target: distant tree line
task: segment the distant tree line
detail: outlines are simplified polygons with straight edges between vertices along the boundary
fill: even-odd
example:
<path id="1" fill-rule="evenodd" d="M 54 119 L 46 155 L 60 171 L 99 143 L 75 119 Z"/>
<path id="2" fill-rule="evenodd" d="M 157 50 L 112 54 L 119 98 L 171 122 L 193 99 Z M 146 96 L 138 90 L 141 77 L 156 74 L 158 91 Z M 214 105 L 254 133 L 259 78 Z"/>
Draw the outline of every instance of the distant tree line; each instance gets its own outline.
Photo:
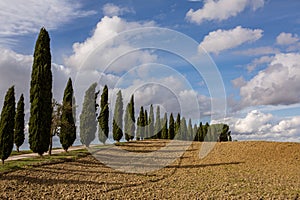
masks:
<path id="1" fill-rule="evenodd" d="M 169 118 L 167 113 L 165 113 L 163 118 L 160 117 L 160 107 L 157 105 L 156 112 L 156 116 L 154 116 L 153 105 L 150 105 L 149 113 L 143 106 L 140 107 L 139 114 L 136 120 L 135 116 L 134 95 L 132 95 L 124 111 L 122 92 L 118 91 L 115 104 L 112 126 L 112 137 L 117 143 L 124 137 L 125 141 L 152 139 L 171 139 L 193 141 L 218 141 L 222 142 L 227 141 L 232 141 L 231 134 L 228 124 L 215 124 L 209 125 L 207 122 L 204 126 L 201 122 L 193 125 L 191 119 L 187 120 L 178 113 L 175 121 L 172 112 Z M 108 95 L 108 87 L 105 85 L 102 92 L 100 102 L 100 113 L 97 118 L 97 111 L 98 105 L 96 101 L 99 91 L 96 91 L 96 83 L 93 83 L 86 91 L 81 115 L 80 116 L 80 135 L 81 141 L 87 148 L 95 138 L 95 134 L 97 129 L 97 120 L 98 122 L 98 138 L 101 143 L 105 144 L 109 133 L 109 118 Z"/>

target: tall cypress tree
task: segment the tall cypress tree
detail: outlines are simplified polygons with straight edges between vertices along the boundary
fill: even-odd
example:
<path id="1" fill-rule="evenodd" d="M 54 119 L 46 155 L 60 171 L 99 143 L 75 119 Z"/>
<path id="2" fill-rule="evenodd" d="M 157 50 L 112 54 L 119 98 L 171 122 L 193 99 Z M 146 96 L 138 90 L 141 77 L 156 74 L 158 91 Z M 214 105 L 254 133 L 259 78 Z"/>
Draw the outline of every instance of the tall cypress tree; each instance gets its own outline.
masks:
<path id="1" fill-rule="evenodd" d="M 204 133 L 204 127 L 201 121 L 199 125 L 199 126 L 195 140 L 198 141 L 204 141 L 204 136 L 205 138 Z"/>
<path id="2" fill-rule="evenodd" d="M 137 142 L 138 141 L 141 140 L 141 135 L 140 134 L 141 130 L 140 123 L 140 117 L 138 117 L 137 120 L 136 137 Z"/>
<path id="3" fill-rule="evenodd" d="M 118 142 L 120 141 L 123 135 L 123 130 L 122 132 L 123 126 L 123 100 L 121 91 L 119 90 L 118 94 L 117 92 L 117 97 L 115 105 L 114 115 L 113 122 L 113 139 Z"/>
<path id="4" fill-rule="evenodd" d="M 198 138 L 197 134 L 198 136 L 198 129 L 197 124 L 194 124 L 193 133 L 193 137 L 190 139 L 193 141 L 199 141 Z"/>
<path id="5" fill-rule="evenodd" d="M 50 140 L 51 123 L 52 113 L 52 80 L 51 63 L 50 42 L 50 38 L 48 33 L 45 28 L 41 28 L 35 47 L 34 55 L 34 59 L 32 68 L 30 92 L 30 101 L 31 105 L 30 109 L 29 130 L 29 139 L 30 149 L 34 152 L 40 155 L 48 151 Z"/>
<path id="6" fill-rule="evenodd" d="M 65 88 L 64 93 L 62 108 L 61 123 L 60 135 L 59 133 L 60 143 L 61 143 L 64 150 L 67 151 L 70 146 L 72 146 L 76 138 L 76 129 L 74 120 L 73 115 L 73 90 L 72 81 L 70 77 Z"/>
<path id="7" fill-rule="evenodd" d="M 154 134 L 154 116 L 153 107 L 151 103 L 150 108 L 149 116 L 148 125 L 149 123 L 148 128 L 148 133 L 150 139 Z"/>
<path id="8" fill-rule="evenodd" d="M 140 138 L 138 139 L 143 139 L 144 137 L 145 124 L 144 111 L 143 106 L 141 106 L 139 115 L 137 124 L 138 128 L 138 132 L 137 135 L 138 135 L 137 139 Z"/>
<path id="9" fill-rule="evenodd" d="M 168 139 L 173 139 L 175 135 L 175 130 L 173 129 L 175 129 L 174 125 L 175 127 L 174 122 L 174 118 L 172 113 L 171 113 L 169 121 L 168 137 Z"/>
<path id="10" fill-rule="evenodd" d="M 181 132 L 180 124 L 181 120 L 180 112 L 179 114 L 178 112 L 177 116 L 174 129 L 175 137 L 181 139 L 182 139 Z"/>
<path id="11" fill-rule="evenodd" d="M 130 117 L 129 109 L 130 103 L 128 103 L 126 107 L 124 118 L 124 128 L 125 140 L 129 142 L 130 140 L 130 132 L 131 132 L 130 128 L 129 115 Z"/>
<path id="12" fill-rule="evenodd" d="M 72 101 L 72 108 L 73 118 L 76 126 L 77 117 L 76 112 L 77 112 L 76 108 L 77 108 L 75 96 L 73 94 Z"/>
<path id="13" fill-rule="evenodd" d="M 144 124 L 145 122 L 144 127 L 144 139 L 148 139 L 149 138 L 148 131 L 149 131 L 148 128 L 148 114 L 146 109 L 145 108 L 144 119 Z"/>
<path id="14" fill-rule="evenodd" d="M 165 113 L 164 116 L 162 125 L 161 138 L 164 139 L 168 139 L 168 134 L 167 119 L 167 113 Z"/>
<path id="15" fill-rule="evenodd" d="M 134 135 L 135 131 L 135 115 L 134 100 L 134 95 L 132 95 L 131 98 L 128 110 L 129 114 L 128 123 L 129 121 L 130 133 L 130 140 L 132 140 L 134 138 L 135 134 Z"/>
<path id="16" fill-rule="evenodd" d="M 16 146 L 17 151 L 19 152 L 19 147 L 24 143 L 25 137 L 24 131 L 25 125 L 24 116 L 25 118 L 24 109 L 24 97 L 22 93 L 20 97 L 20 98 L 17 104 L 17 109 L 15 119 L 14 136 L 14 142 Z"/>
<path id="17" fill-rule="evenodd" d="M 162 132 L 161 128 L 162 129 L 161 125 L 160 112 L 160 108 L 161 107 L 157 106 L 156 115 L 155 125 L 153 138 L 161 138 L 161 130 Z"/>
<path id="18" fill-rule="evenodd" d="M 95 138 L 95 134 L 97 129 L 97 123 L 96 118 L 97 104 L 96 105 L 97 94 L 99 93 L 95 92 L 95 91 L 97 84 L 98 83 L 94 83 L 86 90 L 81 114 L 80 115 L 80 139 L 81 143 L 88 147 L 90 144 Z"/>
<path id="19" fill-rule="evenodd" d="M 188 141 L 192 141 L 194 139 L 192 139 L 194 134 L 193 133 L 193 128 L 191 118 L 189 118 L 188 124 L 187 139 Z"/>
<path id="20" fill-rule="evenodd" d="M 179 132 L 180 134 L 180 139 L 182 140 L 186 140 L 187 136 L 187 131 L 188 131 L 186 123 L 186 121 L 185 117 L 182 117 L 181 121 L 180 122 L 180 128 L 179 126 L 180 130 Z"/>
<path id="21" fill-rule="evenodd" d="M 108 137 L 109 131 L 109 123 L 108 125 L 109 119 L 109 115 L 108 98 L 108 88 L 106 84 L 103 89 L 103 91 L 101 95 L 101 100 L 100 105 L 101 109 L 100 114 L 98 118 L 99 127 L 98 131 L 98 135 L 99 141 L 105 144 L 106 141 Z"/>
<path id="22" fill-rule="evenodd" d="M 14 86 L 10 87 L 12 88 L 9 88 L 6 94 L 1 114 L 0 125 L 0 155 L 2 162 L 3 165 L 5 160 L 8 158 L 12 151 L 14 142 L 14 134 L 15 114 L 15 101 L 14 90 Z"/>

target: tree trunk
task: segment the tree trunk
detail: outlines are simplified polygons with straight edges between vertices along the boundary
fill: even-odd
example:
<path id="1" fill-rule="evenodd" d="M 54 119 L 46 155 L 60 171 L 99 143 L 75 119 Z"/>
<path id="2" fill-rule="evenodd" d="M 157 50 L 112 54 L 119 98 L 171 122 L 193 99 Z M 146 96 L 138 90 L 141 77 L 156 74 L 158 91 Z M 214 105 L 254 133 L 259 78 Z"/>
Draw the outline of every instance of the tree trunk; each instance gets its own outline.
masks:
<path id="1" fill-rule="evenodd" d="M 17 152 L 19 152 L 19 147 L 17 145 L 16 150 L 17 148 Z"/>
<path id="2" fill-rule="evenodd" d="M 52 152 L 52 142 L 53 138 L 51 134 L 50 136 L 50 141 L 48 154 L 51 156 Z"/>
<path id="3" fill-rule="evenodd" d="M 2 158 L 2 165 L 4 165 L 4 160 Z"/>

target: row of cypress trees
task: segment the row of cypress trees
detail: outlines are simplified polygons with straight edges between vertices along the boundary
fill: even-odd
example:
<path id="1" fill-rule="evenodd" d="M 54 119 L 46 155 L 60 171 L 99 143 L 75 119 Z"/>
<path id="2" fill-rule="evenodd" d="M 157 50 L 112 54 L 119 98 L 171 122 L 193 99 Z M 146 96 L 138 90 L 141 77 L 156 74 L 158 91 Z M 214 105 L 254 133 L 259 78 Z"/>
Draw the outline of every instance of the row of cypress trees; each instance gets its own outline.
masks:
<path id="1" fill-rule="evenodd" d="M 4 165 L 4 161 L 8 158 L 12 151 L 14 142 L 16 143 L 17 149 L 21 146 L 24 140 L 24 98 L 22 94 L 18 103 L 17 107 L 17 111 L 16 113 L 15 102 L 15 97 L 14 86 L 13 86 L 8 89 L 8 90 L 5 96 L 5 97 L 1 114 L 0 125 L 0 154 L 2 162 Z"/>
<path id="2" fill-rule="evenodd" d="M 201 121 L 200 125 L 195 124 L 193 128 L 191 119 L 189 119 L 187 124 L 185 117 L 181 117 L 178 112 L 176 120 L 175 120 L 172 112 L 170 115 L 169 120 L 166 112 L 163 118 L 160 117 L 160 107 L 157 105 L 156 112 L 156 120 L 154 120 L 154 116 L 153 105 L 150 105 L 149 117 L 148 112 L 142 105 L 136 121 L 135 119 L 134 98 L 133 94 L 127 105 L 124 114 L 123 111 L 123 100 L 121 91 L 118 91 L 115 104 L 112 126 L 112 135 L 114 140 L 118 142 L 124 137 L 127 142 L 136 138 L 136 140 L 151 139 L 173 139 L 193 141 L 227 141 L 231 140 L 229 126 L 225 124 L 218 124 L 210 125 L 207 123 L 203 126 Z M 86 92 L 85 95 L 82 112 L 80 116 L 80 136 L 82 144 L 89 146 L 91 142 L 95 139 L 95 133 L 97 129 L 97 121 L 98 123 L 98 135 L 99 141 L 105 144 L 109 133 L 109 124 L 108 89 L 106 85 L 104 86 L 100 101 L 100 112 L 97 118 L 97 112 L 98 104 L 96 103 L 97 97 L 100 91 L 96 92 L 97 83 L 93 83 Z"/>

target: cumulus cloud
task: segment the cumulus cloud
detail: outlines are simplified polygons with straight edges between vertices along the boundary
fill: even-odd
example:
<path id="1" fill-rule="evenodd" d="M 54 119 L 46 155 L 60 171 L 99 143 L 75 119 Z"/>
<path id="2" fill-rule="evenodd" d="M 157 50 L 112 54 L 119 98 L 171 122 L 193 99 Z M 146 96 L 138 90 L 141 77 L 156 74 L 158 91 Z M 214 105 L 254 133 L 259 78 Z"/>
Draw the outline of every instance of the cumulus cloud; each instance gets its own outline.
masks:
<path id="1" fill-rule="evenodd" d="M 233 80 L 231 82 L 235 88 L 239 88 L 247 84 L 246 79 L 245 81 L 244 77 L 240 76 L 240 77 Z"/>
<path id="2" fill-rule="evenodd" d="M 256 105 L 289 105 L 294 104 L 300 102 L 300 84 L 299 86 L 300 78 L 300 64 L 299 66 L 300 54 L 298 53 L 283 53 L 279 54 L 276 54 L 273 59 L 269 66 L 265 69 L 261 71 L 244 85 L 240 89 L 240 94 L 242 101 L 243 106 Z"/>
<path id="3" fill-rule="evenodd" d="M 289 33 L 288 33 L 283 32 L 279 34 L 276 39 L 276 43 L 280 45 L 290 45 L 295 43 L 299 41 L 299 39 L 298 35 Z"/>
<path id="4" fill-rule="evenodd" d="M 29 91 L 30 87 L 31 71 L 33 59 L 33 55 L 26 55 L 20 54 L 8 49 L 0 48 L 0 96 L 2 99 L 0 102 L 0 106 L 1 108 L 4 100 L 3 98 L 8 88 L 13 85 L 15 86 L 15 91 L 17 100 L 23 92 L 25 100 L 25 110 L 29 110 Z M 70 70 L 64 66 L 53 63 L 52 62 L 53 85 L 53 95 L 58 101 L 62 100 L 63 91 L 65 86 L 67 82 L 67 79 L 70 74 Z M 26 114 L 28 118 L 28 113 L 26 113 Z"/>
<path id="5" fill-rule="evenodd" d="M 200 24 L 205 21 L 211 21 L 213 20 L 222 21 L 235 16 L 240 13 L 248 7 L 253 8 L 251 9 L 255 11 L 255 10 L 264 6 L 264 0 L 211 0 L 205 0 L 204 3 L 203 8 L 199 9 L 195 11 L 192 9 L 189 10 L 186 15 L 186 19 L 191 22 L 198 24 Z"/>
<path id="6" fill-rule="evenodd" d="M 1 1 L 0 4 L 0 37 L 8 37 L 16 35 L 21 35 L 30 33 L 34 33 L 38 32 L 41 27 L 44 26 L 48 29 L 55 29 L 60 26 L 68 22 L 73 19 L 83 17 L 90 15 L 95 14 L 95 11 L 85 11 L 81 10 L 81 6 L 79 3 L 69 0 L 64 1 L 56 0 L 47 0 L 41 1 L 29 0 L 25 1 L 19 0 L 11 0 L 9 1 Z"/>
<path id="7" fill-rule="evenodd" d="M 256 69 L 259 65 L 270 63 L 274 58 L 273 56 L 263 56 L 259 58 L 255 58 L 248 66 L 247 64 L 247 69 L 249 73 L 250 73 Z"/>
<path id="8" fill-rule="evenodd" d="M 108 3 L 104 5 L 102 9 L 104 15 L 110 17 L 114 16 L 118 16 L 122 15 L 126 13 L 134 13 L 134 10 L 127 7 L 120 7 L 111 3 Z"/>
<path id="9" fill-rule="evenodd" d="M 91 37 L 87 38 L 84 42 L 80 43 L 75 43 L 73 46 L 73 54 L 65 60 L 65 64 L 70 67 L 75 68 L 79 70 L 82 67 L 87 67 L 88 65 L 95 69 L 102 70 L 106 69 L 107 66 L 112 65 L 108 70 L 115 72 L 121 72 L 130 68 L 137 65 L 150 62 L 154 62 L 156 60 L 156 56 L 149 51 L 145 50 L 140 50 L 136 51 L 131 45 L 126 38 L 122 39 L 118 38 L 118 41 L 110 40 L 111 39 L 121 33 L 121 32 L 137 28 L 150 27 L 155 26 L 155 23 L 151 21 L 149 22 L 128 22 L 116 16 L 110 17 L 105 16 L 101 20 L 97 25 Z M 82 66 L 84 62 L 88 59 L 89 64 Z M 97 55 L 90 55 L 96 52 L 97 51 Z M 117 62 L 111 63 L 113 62 L 117 57 Z M 125 53 L 127 55 L 122 57 Z"/>
<path id="10" fill-rule="evenodd" d="M 19 54 L 11 50 L 3 48 L 0 48 L 0 92 L 2 99 L 4 96 L 6 91 L 10 86 L 15 85 L 16 94 L 17 93 L 24 93 L 26 99 L 27 96 L 28 98 L 28 90 L 30 82 L 30 74 L 32 63 L 33 58 L 29 55 L 25 55 Z M 2 102 L 1 100 L 1 106 L 2 104 L 3 100 Z"/>
<path id="11" fill-rule="evenodd" d="M 300 116 L 295 116 L 282 119 L 269 113 L 264 113 L 258 110 L 253 110 L 248 112 L 245 117 L 233 117 L 227 118 L 223 121 L 229 125 L 232 132 L 233 139 L 242 140 L 260 140 L 281 141 L 289 141 L 291 142 L 296 141 L 298 142 L 300 138 Z M 215 121 L 212 123 L 218 123 L 222 121 L 220 121 Z"/>
<path id="12" fill-rule="evenodd" d="M 254 29 L 254 30 L 237 26 L 236 28 L 228 30 L 222 30 L 220 29 L 216 31 L 211 32 L 206 36 L 205 36 L 204 40 L 200 43 L 199 48 L 204 48 L 206 51 L 211 52 L 217 54 L 222 51 L 236 47 L 247 42 L 253 42 L 261 38 L 263 34 L 263 30 L 259 29 Z"/>

